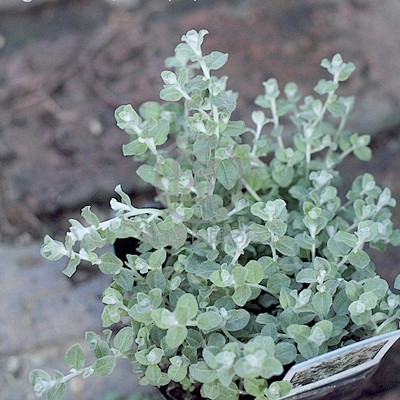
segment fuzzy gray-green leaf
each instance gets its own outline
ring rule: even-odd
[[[66,363],[72,368],[78,370],[84,367],[85,363],[85,355],[80,345],[76,344],[70,348],[67,352],[65,358]]]
[[[222,160],[217,164],[216,169],[217,179],[227,190],[231,190],[235,186],[237,182],[239,177],[239,173],[238,166],[235,160],[231,158],[227,158],[229,159]]]

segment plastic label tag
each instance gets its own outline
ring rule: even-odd
[[[293,366],[285,375],[284,380],[288,381],[293,384],[293,388],[289,394],[281,399],[289,399],[294,396],[342,380],[350,379],[353,377],[378,365],[385,354],[400,337],[400,330],[399,330],[373,337],[329,352]]]

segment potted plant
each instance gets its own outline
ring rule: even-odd
[[[338,352],[367,343],[365,339],[384,334],[370,358],[392,344],[399,316],[399,296],[390,292],[387,282],[378,276],[365,248],[369,246],[383,250],[389,243],[400,245],[400,230],[393,230],[390,208],[395,205],[389,189],[381,189],[370,174],[357,177],[343,200],[338,195],[339,174],[335,167],[351,153],[363,161],[371,158],[370,137],[345,130],[345,124],[354,102],[353,97],[337,97],[339,83],[347,80],[355,67],[337,55],[320,63],[329,73],[329,80],[320,80],[314,90],[323,100],[308,95],[302,100],[294,83],[288,83],[281,94],[275,78],[264,82],[265,93],[256,98],[256,104],[263,109],[252,113],[252,127],[230,118],[236,106],[237,94],[226,88],[227,78],[211,75],[226,63],[228,55],[217,51],[204,55],[201,48],[206,31],[190,30],[165,64],[176,72],[164,71],[161,75],[165,85],[159,96],[167,103],[146,102],[136,111],[129,105],[120,106],[115,113],[117,123],[130,137],[122,152],[143,162],[137,171],[138,175],[157,189],[157,199],[165,208],[136,208],[120,186],[115,189],[120,198],[110,202],[115,217],[101,223],[88,206],[81,211],[86,224],[73,220],[63,243],[46,236],[42,250],[43,257],[54,260],[67,256],[69,261],[64,273],[70,277],[83,259],[113,277],[113,283],[103,292],[103,338],[93,332],[86,332],[87,345],[97,359],[94,364],[86,366],[83,349],[76,344],[65,355],[70,371],[66,376],[57,370],[53,377],[41,370],[31,371],[30,380],[38,397],[46,393],[49,399],[59,399],[66,393],[66,382],[74,376],[107,375],[112,372],[119,358],[128,359],[141,377],[140,384],[159,386],[168,397],[234,400],[239,398],[274,399],[290,395],[294,384],[283,376],[290,369]],[[134,238],[142,244],[132,247],[124,262],[111,252],[94,252],[122,238]],[[291,132],[292,143],[285,143],[286,132]],[[109,327],[122,322],[116,334]]]

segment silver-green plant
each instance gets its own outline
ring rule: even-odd
[[[140,382],[160,387],[176,381],[186,393],[200,390],[201,397],[210,399],[235,400],[247,394],[258,399],[277,399],[290,391],[291,385],[281,379],[285,366],[311,358],[355,341],[397,329],[400,296],[390,292],[387,282],[378,276],[367,252],[367,246],[384,250],[388,244],[400,245],[400,230],[393,230],[389,208],[396,204],[388,188],[381,189],[369,173],[355,179],[343,202],[338,195],[336,186],[341,181],[335,166],[352,153],[361,160],[371,159],[370,137],[345,130],[346,120],[353,107],[354,98],[336,96],[339,83],[347,80],[355,67],[337,55],[320,63],[329,73],[329,80],[320,80],[315,88],[318,98],[307,96],[302,102],[295,83],[288,83],[281,94],[275,78],[264,82],[265,92],[256,99],[256,104],[266,111],[254,111],[251,116],[255,127],[247,127],[243,121],[231,121],[238,94],[226,89],[227,77],[218,78],[210,73],[226,64],[229,55],[216,51],[203,55],[202,44],[207,31],[190,30],[165,64],[175,72],[163,71],[161,76],[165,84],[159,96],[167,103],[146,102],[136,111],[129,105],[120,106],[115,113],[118,126],[130,137],[122,152],[143,162],[137,172],[140,177],[157,188],[157,199],[165,208],[136,208],[120,186],[115,189],[121,199],[110,200],[115,217],[102,223],[86,206],[82,211],[85,226],[74,219],[63,243],[46,236],[41,254],[53,261],[65,256],[70,260],[64,273],[70,277],[83,259],[114,278],[104,293],[103,327],[107,328],[122,321],[124,325],[113,338],[111,329],[105,329],[103,338],[93,332],[86,332],[87,342],[97,361],[86,367],[83,349],[76,344],[65,355],[70,371],[66,376],[57,370],[53,377],[41,370],[31,371],[30,380],[38,397],[46,392],[49,400],[58,400],[66,393],[66,382],[74,376],[107,375],[112,372],[118,359],[127,358],[142,376]],[[120,238],[137,238],[142,245],[132,249],[125,263],[109,251],[99,255],[94,251]],[[292,143],[286,143],[285,133],[291,133]]]

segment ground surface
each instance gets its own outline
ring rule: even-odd
[[[105,218],[114,187],[119,183],[139,202],[145,201],[149,191],[134,174],[136,164],[122,157],[120,148],[126,137],[114,126],[113,111],[119,104],[132,103],[135,107],[143,101],[157,99],[161,83],[159,76],[165,57],[171,54],[181,35],[191,28],[206,28],[211,32],[205,48],[230,52],[230,60],[224,71],[230,77],[229,84],[241,94],[236,117],[248,121],[254,99],[262,90],[262,81],[274,75],[282,85],[289,80],[296,80],[304,93],[308,93],[323,74],[318,65],[321,59],[339,52],[357,65],[357,71],[341,93],[357,95],[357,105],[350,127],[373,134],[373,161],[368,164],[351,159],[343,167],[346,189],[354,177],[365,170],[374,174],[379,184],[391,187],[394,197],[400,201],[400,127],[400,63],[400,42],[395,40],[400,16],[400,3],[396,0],[384,0],[384,6],[370,0],[293,2],[284,0],[265,2],[254,0],[233,1],[125,0],[130,9],[118,7],[122,2],[80,0],[56,1],[36,0],[16,6],[17,1],[6,0],[0,3],[0,240],[0,376],[0,400],[34,399],[25,376],[32,367],[58,368],[65,371],[62,358],[70,343],[81,339],[85,330],[101,330],[99,296],[107,283],[102,276],[83,275],[74,283],[61,275],[62,263],[50,264],[39,258],[39,241],[48,232],[59,235],[66,229],[70,216],[77,217],[80,208],[89,203]],[[117,373],[105,380],[74,381],[69,400],[101,400],[107,390],[118,389],[123,395],[137,390],[137,381],[131,378],[129,365],[121,365]],[[391,400],[400,399],[396,391],[378,395],[372,393],[400,386],[398,350],[369,387],[369,398]],[[400,270],[400,249],[390,249],[386,254],[373,254],[380,273],[391,282]],[[395,224],[400,227],[400,206],[394,216]]]
[[[83,274],[80,280],[74,283],[60,273],[64,262],[50,263],[42,259],[39,253],[39,244],[35,243],[28,246],[18,247],[0,245],[0,290],[2,301],[0,312],[0,400],[32,400],[36,398],[27,380],[28,372],[34,368],[44,368],[50,372],[56,368],[66,373],[68,369],[63,359],[66,351],[71,345],[78,342],[87,350],[83,335],[86,330],[101,331],[101,314],[102,308],[99,299],[108,281],[102,274],[87,280]],[[72,382],[67,400],[106,400],[105,395],[113,391],[125,396],[134,393],[150,393],[151,389],[138,386],[137,380],[132,374],[130,364],[121,362],[113,375],[102,379],[93,376],[88,383],[79,377]]]

